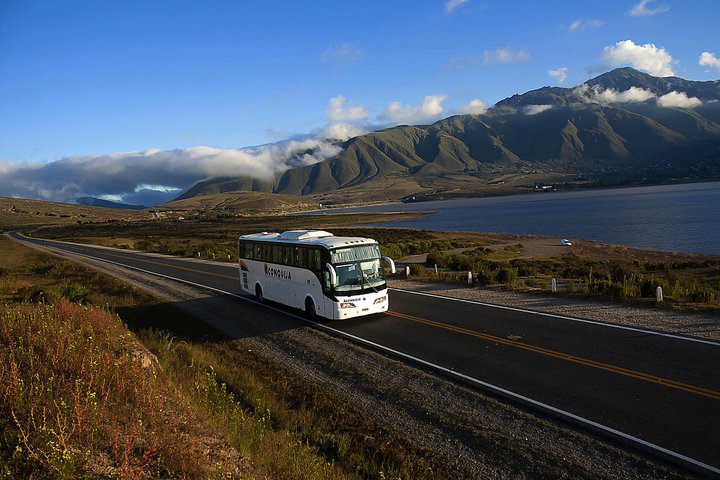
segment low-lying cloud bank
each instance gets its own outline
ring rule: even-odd
[[[66,157],[50,163],[0,163],[0,192],[5,196],[61,201],[71,201],[82,196],[94,196],[129,203],[149,206],[171,200],[198,181],[225,176],[233,177],[246,176],[271,180],[275,175],[288,169],[321,162],[341,152],[340,141],[365,132],[355,125],[333,124],[313,137],[288,140],[262,146],[238,149],[225,149],[203,146],[172,150],[151,149],[147,151]]]
[[[575,93],[581,96],[584,102],[591,103],[605,104],[624,103],[641,103],[654,99],[659,107],[672,108],[694,108],[702,105],[702,101],[696,97],[690,97],[684,92],[673,91],[663,95],[659,96],[650,90],[637,87],[632,87],[624,91],[618,91],[614,89],[603,89],[598,85],[591,87],[587,84],[583,84],[575,89]]]

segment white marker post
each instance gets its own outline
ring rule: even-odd
[[[552,293],[556,293],[557,291],[557,282],[555,277],[553,277],[551,281],[551,289]]]
[[[473,272],[469,271],[467,273],[467,279],[468,285],[472,285],[472,273]]]
[[[663,294],[662,287],[660,286],[658,286],[656,290],[656,299],[657,303],[659,303],[663,302]]]

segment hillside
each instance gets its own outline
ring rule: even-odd
[[[16,228],[21,226],[36,225],[57,225],[90,222],[151,219],[151,214],[146,211],[116,209],[37,200],[0,197],[0,230]]]
[[[197,184],[180,198],[187,198],[202,194],[247,190],[309,196],[324,203],[398,199],[408,196],[440,198],[515,192],[532,190],[537,184],[560,184],[564,187],[647,183],[720,177],[720,81],[696,82],[675,77],[659,78],[628,68],[620,68],[593,78],[578,88],[545,87],[502,100],[485,114],[453,116],[428,126],[400,126],[352,138],[341,145],[342,152],[329,160],[305,167],[289,169],[275,179],[274,184],[245,177],[216,179]],[[682,107],[682,93],[686,102],[693,102],[692,108]]]

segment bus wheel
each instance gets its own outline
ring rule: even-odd
[[[262,287],[258,284],[255,289],[255,295],[258,302],[263,303],[265,301],[262,289]]]
[[[305,312],[307,316],[309,319],[314,321],[318,319],[316,308],[314,302],[311,298],[307,298],[305,302]]]

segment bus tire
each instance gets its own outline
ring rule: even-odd
[[[265,303],[265,299],[263,293],[262,287],[258,284],[256,284],[255,290],[255,294],[256,298],[259,303]]]
[[[307,318],[314,321],[318,320],[318,317],[316,309],[315,304],[312,298],[308,297],[305,301],[305,311]]]

